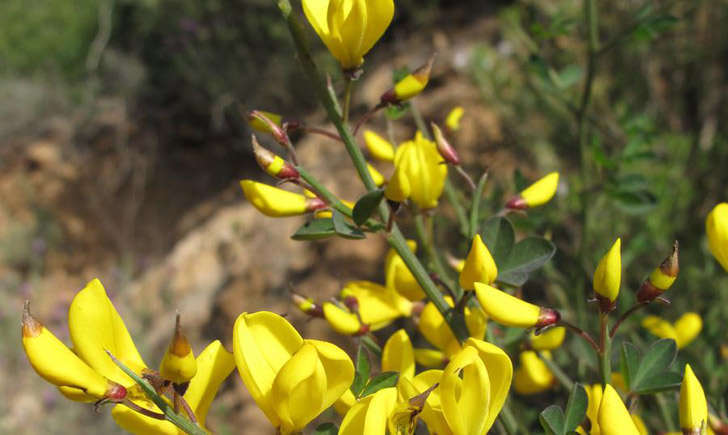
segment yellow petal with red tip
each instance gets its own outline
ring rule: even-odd
[[[240,184],[246,197],[253,205],[258,210],[266,216],[275,217],[283,217],[301,215],[312,210],[311,205],[311,200],[307,200],[306,196],[250,180],[242,180]]]
[[[535,326],[539,321],[541,311],[540,307],[522,300],[510,295],[487,284],[476,282],[474,285],[477,298],[486,314],[494,321],[507,326],[520,327],[526,328]]]
[[[107,350],[136,373],[140,373],[146,366],[134,344],[128,331],[122,319],[108,297],[104,288],[98,279],[94,279],[83,289],[76,294],[70,306],[68,315],[70,336],[74,346],[75,353],[97,372],[107,378],[124,386],[134,385],[134,381],[127,376],[111,359],[106,352]]]
[[[558,172],[551,172],[531,185],[520,193],[520,195],[529,207],[535,207],[546,203],[553,198],[557,189],[559,176]]]

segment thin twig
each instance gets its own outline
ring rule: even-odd
[[[343,142],[342,138],[337,134],[333,132],[320,128],[316,127],[302,126],[300,129],[304,131],[304,132],[321,135],[340,142]]]
[[[476,185],[473,180],[467,172],[463,169],[461,165],[454,165],[455,169],[458,174],[462,176],[462,177],[466,182],[472,191],[476,191]]]
[[[160,420],[166,420],[165,414],[155,412],[140,406],[136,404],[127,398],[122,401],[121,403],[136,412],[148,417]]]
[[[621,315],[612,328],[609,334],[609,337],[612,338],[614,337],[619,327],[630,315],[649,304],[649,302],[644,302],[642,303],[638,303],[636,304]]]
[[[600,352],[600,347],[589,333],[585,331],[577,326],[563,320],[558,322],[558,326],[563,326],[569,329],[573,332],[580,336],[588,342],[596,352]]]

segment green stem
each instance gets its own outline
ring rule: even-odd
[[[479,216],[480,202],[487,179],[487,172],[481,176],[475,189],[473,195],[470,217],[469,229],[468,236],[469,241],[473,239],[477,231],[478,225]]]
[[[668,405],[665,400],[664,393],[656,393],[655,398],[661,413],[663,419],[665,424],[669,430],[673,430],[677,426],[673,418],[673,413]]]
[[[319,98],[326,111],[330,121],[334,124],[340,136],[360,178],[368,191],[378,189],[368,170],[365,159],[349,128],[344,123],[341,115],[337,110],[336,102],[329,92],[316,65],[313,60],[297,15],[292,12],[292,8],[289,0],[274,0],[287,24],[296,48],[298,57],[306,74],[314,85]],[[455,315],[448,305],[440,291],[416,256],[411,252],[397,224],[393,223],[391,230],[387,236],[387,240],[391,247],[398,253],[425,293],[445,319],[455,335],[460,341],[464,341],[469,336],[463,317]],[[390,212],[388,207],[383,201],[379,207],[379,214],[383,223],[388,221]],[[336,199],[332,204],[338,204]]]
[[[499,415],[498,418],[502,423],[504,427],[507,434],[511,435],[515,435],[519,433],[518,428],[518,423],[510,408],[510,404],[506,401],[503,406]]]
[[[343,124],[348,124],[350,108],[352,90],[354,81],[350,77],[346,77],[345,82],[346,80],[346,85],[344,95],[343,119]]]
[[[608,314],[600,313],[600,332],[601,339],[599,357],[599,368],[603,387],[612,382],[611,381],[611,339],[608,333]]]
[[[545,357],[541,352],[537,352],[539,357],[549,369],[553,374],[554,376],[559,382],[566,390],[571,391],[573,387],[574,383],[566,373],[553,361]]]
[[[445,285],[457,292],[454,288],[452,280],[443,265],[436,249],[435,249],[432,223],[432,219],[425,216],[421,211],[415,214],[415,230],[427,257],[430,269],[437,274],[439,278],[443,281]],[[456,296],[460,296],[456,292]]]
[[[458,194],[449,179],[445,179],[444,192],[445,196],[452,207],[455,213],[458,222],[461,235],[466,236],[469,234],[469,224],[465,209],[458,197]]]

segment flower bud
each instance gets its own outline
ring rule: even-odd
[[[319,198],[306,198],[304,195],[291,192],[265,184],[249,180],[241,180],[240,184],[247,199],[262,213],[267,216],[274,217],[283,217],[300,215],[310,212],[322,209],[327,207],[326,203]]]
[[[667,290],[673,284],[677,277],[679,271],[678,250],[678,242],[674,241],[672,253],[664,260],[658,268],[654,269],[650,275],[642,284],[637,294],[637,301],[640,303],[646,303],[650,302]]]
[[[454,165],[460,165],[460,160],[459,156],[454,148],[450,144],[444,136],[440,128],[433,122],[431,126],[433,133],[438,152],[443,158],[447,162]]]
[[[260,145],[255,135],[251,135],[251,139],[253,147],[253,152],[258,165],[267,173],[275,178],[284,179],[297,179],[300,175],[293,165],[279,156],[266,149]]]
[[[712,254],[728,273],[728,203],[724,202],[715,206],[706,219],[706,231],[709,243],[709,248]]]
[[[520,394],[525,395],[539,394],[549,389],[555,384],[555,380],[554,376],[547,366],[541,359],[535,351],[526,351],[521,353],[519,357],[520,365],[514,372],[513,385],[515,391]],[[545,352],[544,357],[551,359],[550,353]]]
[[[165,379],[170,381],[175,384],[184,384],[194,377],[197,371],[197,365],[194,354],[186,337],[181,331],[179,314],[177,314],[174,335],[167,349],[160,365],[160,375]]]
[[[382,186],[386,180],[385,179],[383,175],[373,166],[371,164],[367,163],[367,168],[369,173],[372,178],[373,181],[376,186]]]
[[[286,134],[283,128],[283,121],[281,115],[264,111],[254,110],[247,113],[248,124],[254,129],[262,133],[266,133],[270,134],[280,143],[285,142]]]
[[[434,60],[434,56],[432,56],[425,65],[420,67],[400,80],[390,89],[381,96],[381,104],[399,104],[417,95],[423,91],[429,80],[432,67]]]
[[[707,403],[704,391],[700,382],[695,375],[689,364],[686,364],[685,371],[680,391],[679,412],[680,425],[684,434],[702,434],[708,423],[708,412]]]
[[[632,418],[617,392],[611,385],[607,384],[604,389],[599,407],[598,420],[600,431],[602,435],[640,435],[636,427]]]
[[[323,313],[325,318],[334,330],[340,334],[357,336],[365,334],[369,331],[369,326],[361,322],[356,314],[345,310],[330,302],[323,302]]]
[[[618,295],[621,281],[621,239],[618,238],[607,253],[601,259],[595,271],[593,282],[593,287],[599,301],[602,312],[608,312],[614,309],[616,299]]]
[[[364,130],[364,138],[366,146],[371,155],[375,158],[382,161],[391,162],[394,160],[395,150],[393,145],[388,141],[373,131],[371,130]]]
[[[474,285],[477,298],[486,314],[493,320],[503,325],[507,326],[527,328],[534,327],[540,328],[557,323],[560,319],[560,315],[557,311],[550,308],[540,307],[512,296],[487,284],[476,282]]]
[[[552,350],[561,346],[565,338],[566,329],[563,327],[553,327],[544,332],[537,335],[533,331],[530,336],[530,343],[532,348],[536,350]]]
[[[519,194],[511,198],[506,204],[507,209],[522,210],[542,205],[549,201],[555,194],[558,186],[559,172],[551,172],[525,189]]]
[[[312,317],[324,318],[322,307],[316,303],[312,298],[306,298],[296,293],[291,293],[291,298],[294,304],[303,312],[308,315]]]
[[[483,242],[479,234],[476,234],[474,238],[469,252],[459,276],[459,283],[464,290],[474,290],[474,282],[481,282],[487,284],[492,284],[496,279],[498,273],[498,269],[492,256],[486,245]]]
[[[449,131],[455,131],[459,130],[460,126],[460,121],[464,113],[464,109],[461,106],[457,106],[451,110],[446,117],[445,121],[445,125]]]

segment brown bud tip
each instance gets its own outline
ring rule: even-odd
[[[400,102],[395,93],[395,92],[394,88],[391,88],[385,92],[380,98],[380,104],[383,105],[396,104],[400,103]]]
[[[545,307],[541,307],[538,320],[535,326],[537,328],[542,328],[547,326],[552,325],[560,321],[561,317],[560,313],[554,309]]]
[[[25,300],[22,316],[22,336],[27,338],[34,337],[38,336],[42,331],[43,325],[32,316],[30,312],[30,300]]]
[[[359,309],[359,305],[358,300],[356,297],[352,296],[347,296],[343,298],[343,302],[348,309],[353,312],[357,312]]]
[[[435,57],[434,53],[428,60],[425,64],[416,69],[412,74],[413,76],[421,82],[428,81],[430,76],[432,67],[434,63]]]
[[[679,244],[677,240],[675,240],[673,245],[673,249],[671,254],[662,262],[660,266],[660,270],[665,274],[671,277],[676,277],[679,272]]]
[[[325,208],[329,206],[321,199],[317,197],[315,198],[307,198],[306,201],[306,211],[309,212],[320,210]]]
[[[599,294],[595,294],[595,298],[599,305],[600,312],[605,314],[613,311],[616,307],[616,301],[611,301],[607,298]]]
[[[106,398],[115,401],[120,401],[126,398],[127,394],[127,391],[125,387],[121,385],[111,381],[109,381],[110,385],[105,395]]]
[[[641,285],[636,296],[638,303],[649,303],[663,293],[663,290],[661,290],[656,287],[647,279]]]
[[[519,195],[515,196],[508,200],[509,201],[505,204],[507,209],[516,210],[524,210],[528,208],[528,205],[524,199]]]
[[[367,334],[370,330],[370,326],[367,324],[362,323],[360,328],[355,335],[356,336],[361,336]]]
[[[433,122],[431,125],[433,132],[438,152],[443,158],[447,162],[454,165],[460,165],[460,160],[459,156],[455,150],[450,144],[444,136],[440,128]]]
[[[185,335],[182,333],[180,323],[180,315],[181,314],[177,313],[176,318],[175,330],[174,335],[172,341],[169,346],[169,352],[179,357],[183,357],[187,355],[191,352],[191,347]]]
[[[431,386],[426,390],[418,395],[415,396],[409,399],[409,405],[417,409],[417,410],[421,410],[424,406],[426,401],[429,396],[439,385],[439,383],[435,383],[435,384]]]

